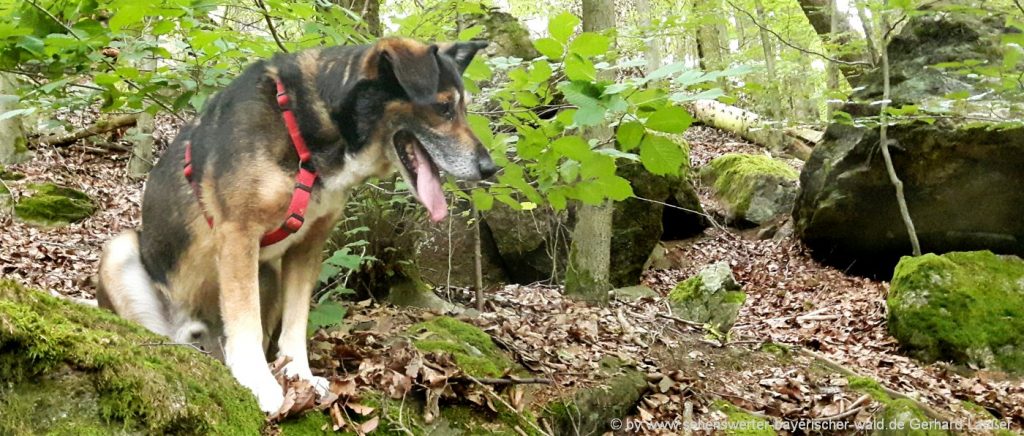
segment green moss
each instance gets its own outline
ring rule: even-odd
[[[876,401],[885,404],[892,402],[892,398],[888,395],[880,384],[875,380],[870,378],[855,376],[851,376],[849,379],[849,389],[869,395]]]
[[[614,418],[622,418],[628,416],[647,387],[646,377],[637,370],[623,366],[612,368],[612,361],[603,361],[602,375],[607,376],[599,386],[578,390],[561,398],[555,399],[544,406],[543,416],[550,422],[555,434],[601,434],[608,430],[609,422]]]
[[[6,169],[7,168],[0,164],[0,180],[11,181],[22,180],[25,176],[24,174],[14,171]]]
[[[719,400],[713,403],[712,407],[726,414],[729,425],[723,434],[733,436],[752,436],[775,435],[776,433],[771,423],[766,419],[754,416],[728,402]]]
[[[421,352],[450,352],[461,369],[468,374],[477,377],[492,377],[499,376],[512,366],[511,362],[494,344],[489,335],[473,325],[448,317],[439,317],[411,326],[409,331],[417,336],[413,343]]]
[[[32,434],[53,428],[54,424],[91,430],[103,434],[126,432],[214,434],[257,434],[266,422],[252,394],[237,383],[222,364],[187,347],[157,345],[167,340],[107,312],[70,303],[36,291],[28,290],[11,281],[0,281],[0,372],[0,410],[18,412],[0,415],[0,434]]]
[[[279,425],[282,436],[297,436],[334,434],[331,420],[325,413],[317,411],[309,411],[301,416],[283,421]]]
[[[699,292],[702,286],[702,282],[699,275],[695,275],[677,284],[669,293],[668,298],[672,301],[678,303],[684,303],[692,299],[699,294]]]
[[[1010,256],[998,256],[988,251],[947,253],[941,256],[930,254],[918,257],[904,257],[896,267],[887,301],[889,309],[888,327],[891,334],[914,356],[927,362],[942,360],[966,363],[1024,374],[1024,260]]]
[[[876,435],[926,436],[936,436],[949,434],[949,432],[930,428],[920,428],[932,422],[928,417],[913,401],[906,399],[897,399],[886,404],[884,408],[876,416]]]
[[[73,189],[47,183],[29,185],[35,194],[20,199],[15,206],[15,214],[19,219],[31,223],[43,225],[62,225],[83,220],[93,214],[96,208],[91,199],[83,192]]]
[[[729,153],[712,160],[701,172],[701,177],[706,180],[712,182],[717,196],[727,203],[731,214],[737,219],[748,219],[757,223],[771,219],[770,215],[781,212],[783,207],[791,207],[795,196],[795,186],[800,174],[784,162],[762,155],[754,155]],[[770,200],[759,202],[761,208],[769,208],[765,211],[751,211],[752,202],[759,196],[768,198]],[[779,189],[780,185],[788,188]]]

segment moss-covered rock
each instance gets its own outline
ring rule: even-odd
[[[890,332],[906,350],[919,359],[929,362],[941,360],[999,369],[1024,374],[1024,261],[1014,256],[999,256],[987,251],[973,252],[955,252],[942,255],[927,254],[920,257],[904,257],[896,268],[887,300],[889,313],[888,326]]]
[[[680,283],[670,292],[668,297],[675,313],[680,317],[691,321],[709,324],[721,332],[727,332],[735,322],[739,311],[746,299],[746,295],[734,278],[729,264],[725,262],[719,262],[703,269],[696,275]]]
[[[599,386],[577,390],[545,405],[544,417],[551,422],[554,433],[559,435],[578,434],[602,434],[609,431],[609,424],[613,419],[628,416],[648,387],[645,375],[634,369],[626,366],[615,358],[606,358],[601,363],[601,372],[606,378]]]
[[[32,195],[21,198],[15,206],[15,216],[23,221],[34,224],[49,226],[58,226],[80,221],[92,215],[95,211],[96,207],[90,198],[83,192],[70,188],[58,186],[50,183],[29,185],[30,189],[34,191]]]
[[[716,158],[700,171],[702,180],[713,186],[714,195],[724,206],[731,221],[741,223],[763,224],[790,212],[796,198],[799,173],[787,164],[763,155],[755,155],[731,153]]]
[[[252,393],[237,383],[222,364],[188,347],[165,345],[166,339],[104,311],[74,304],[23,287],[11,281],[0,281],[0,388],[0,434],[40,434],[45,432],[85,434],[153,433],[258,435],[266,421]]]
[[[771,422],[765,419],[753,415],[725,401],[717,401],[712,404],[712,408],[721,412],[727,416],[727,424],[723,434],[731,436],[772,436],[777,434]]]
[[[906,399],[897,399],[889,402],[876,414],[873,424],[874,430],[873,434],[881,436],[895,435],[904,436],[941,436],[951,434],[951,432],[940,429],[941,424],[930,419],[913,401]]]
[[[494,377],[502,375],[506,370],[512,367],[512,362],[502,351],[497,348],[488,334],[475,326],[446,316],[441,316],[411,326],[409,330],[415,336],[413,343],[419,350],[425,353],[434,352],[448,352],[452,354],[457,365],[467,374],[477,377]]]

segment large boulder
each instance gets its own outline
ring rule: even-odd
[[[918,257],[904,257],[896,268],[887,301],[889,315],[888,324],[889,331],[910,354],[928,363],[939,360],[1005,370],[1024,375],[1024,260],[1014,256],[999,256],[987,251],[973,252],[956,252],[943,255],[928,254]]]
[[[43,293],[26,289],[13,282],[0,279],[0,434],[259,434],[266,421],[253,395],[235,381],[225,366],[189,347],[174,344],[110,313],[57,299]]]
[[[948,109],[952,101],[945,96],[958,94],[962,97],[956,105],[992,110],[992,105],[1000,107],[998,111],[1009,110],[1011,116],[1020,114],[1021,107],[1011,102],[1020,99],[1019,88],[1015,81],[998,83],[1002,80],[997,72],[1001,68],[1014,68],[1004,65],[1003,61],[1011,47],[1003,41],[1004,37],[1016,31],[1006,24],[1006,17],[996,12],[978,15],[972,11],[943,10],[942,5],[916,12],[888,45],[892,105],[896,107],[911,104],[918,105],[923,109]],[[883,79],[880,67],[855,80],[857,89],[850,97],[856,102],[843,109],[856,115],[878,115],[878,105],[871,103],[883,97]],[[1016,63],[1016,72],[1024,72],[1020,63]]]
[[[685,237],[700,233],[708,224],[689,176],[689,168],[684,169],[679,176],[660,176],[652,174],[636,163],[624,163],[617,170],[617,175],[629,180],[637,198],[631,198],[614,204],[610,267],[610,282],[617,287],[636,285],[655,245],[667,234],[677,237]],[[503,203],[495,203],[495,207],[483,214],[487,230],[491,234],[509,279],[513,282],[526,284],[553,278],[557,281],[563,280],[568,249],[571,243],[571,230],[575,224],[575,211],[557,212],[547,207],[541,207],[531,210],[515,210]],[[662,203],[676,207],[665,207]]]
[[[903,182],[908,207],[924,252],[938,253],[986,249],[1005,254],[1024,254],[1024,177],[1024,128],[977,125],[960,126],[941,121],[932,124],[922,122],[890,126],[887,137],[896,142],[890,147],[896,172]],[[896,202],[895,192],[878,149],[878,129],[832,124],[804,167],[800,179],[800,191],[793,213],[797,234],[819,257],[843,268],[852,267],[868,272],[891,271],[901,256],[910,254],[912,248]]]
[[[791,211],[797,192],[798,172],[786,163],[764,155],[729,153],[714,159],[701,169],[701,177],[704,182],[712,186],[714,195],[725,211],[729,220],[734,223],[759,225],[767,223],[787,214]]]
[[[675,314],[684,319],[709,325],[718,331],[724,333],[731,329],[737,318],[746,296],[732,274],[731,268],[727,262],[719,262],[703,269],[696,275],[680,283],[669,293],[668,298]]]

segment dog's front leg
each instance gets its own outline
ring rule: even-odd
[[[312,291],[319,273],[323,243],[326,234],[318,235],[320,229],[314,228],[302,242],[287,251],[282,261],[283,287],[284,293],[281,332],[278,342],[279,356],[287,356],[291,361],[283,368],[288,376],[296,375],[301,378],[310,381],[321,395],[326,393],[330,383],[325,378],[313,376],[309,367],[307,349],[307,330],[309,309]]]
[[[218,269],[221,300],[220,304],[225,336],[225,362],[236,379],[242,384],[254,392],[263,411],[274,414],[283,404],[282,388],[270,372],[262,346],[263,338],[258,277],[259,231],[237,223],[228,221],[219,223],[216,227],[218,250]]]

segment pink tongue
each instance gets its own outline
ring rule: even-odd
[[[438,175],[433,169],[429,159],[424,153],[421,146],[414,146],[414,151],[416,158],[417,164],[415,169],[417,174],[417,184],[416,188],[417,196],[420,201],[427,209],[431,220],[435,222],[439,222],[445,218],[447,214],[447,204]]]

